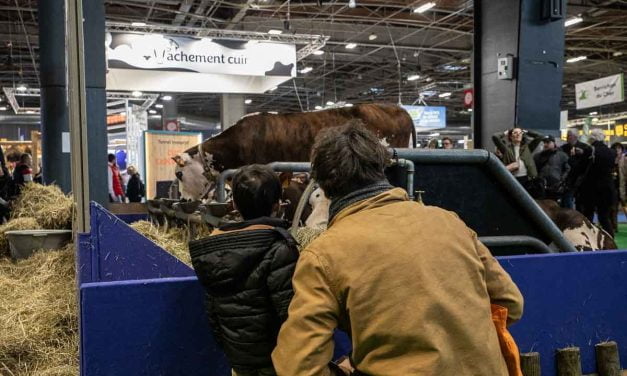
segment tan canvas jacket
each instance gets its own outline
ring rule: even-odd
[[[454,213],[409,201],[403,189],[393,189],[342,210],[333,220],[328,230],[303,251],[298,262],[293,280],[295,295],[290,306],[288,319],[281,329],[273,360],[278,375],[290,376],[311,375],[329,375],[328,363],[333,355],[333,331],[337,326],[349,333],[353,343],[352,361],[359,371],[368,375],[395,376],[422,375],[453,376],[474,375],[507,376],[507,371],[491,316],[490,302],[509,308],[509,323],[519,320],[522,314],[523,299],[516,285],[469,228]]]

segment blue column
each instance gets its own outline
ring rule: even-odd
[[[105,9],[103,0],[89,0],[83,2],[84,28],[84,51],[86,74],[87,118],[89,165],[89,174],[90,200],[104,204],[108,202],[107,173],[107,140],[106,117],[106,80],[105,43]]]
[[[47,0],[38,2],[38,14],[46,16],[39,17],[39,37],[41,96],[41,117],[43,168],[44,181],[49,184],[53,183],[59,185],[64,192],[69,192],[71,188],[69,143],[64,154],[62,147],[63,143],[63,134],[66,133],[66,141],[69,141],[69,123],[67,101],[66,61],[65,56],[65,0]]]

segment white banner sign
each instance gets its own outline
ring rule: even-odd
[[[107,79],[107,90],[131,90],[187,92],[261,93],[291,78],[296,76],[296,46],[291,44],[260,41],[251,42],[227,40],[219,40],[177,37],[155,34],[106,33],[106,48],[108,68]]]
[[[614,75],[594,80],[581,83],[575,85],[576,97],[576,108],[581,109],[599,106],[607,104],[615,103],[624,101],[624,86],[623,73]]]
[[[566,110],[560,112],[560,129],[567,129],[568,127],[568,111]]]

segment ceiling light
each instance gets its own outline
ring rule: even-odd
[[[25,112],[27,113],[25,114],[34,114],[35,112],[31,110],[29,110]]]
[[[311,67],[306,67],[302,69],[301,68],[300,73],[305,74],[312,71],[314,69]]]
[[[164,95],[166,96],[162,96],[161,99],[165,101],[169,101],[172,100],[172,96],[168,95]]]
[[[140,97],[144,94],[140,91],[133,91],[131,94],[132,96],[138,98],[136,97]]]
[[[353,107],[353,104],[351,103],[345,103],[345,105],[343,106],[348,107]]]
[[[345,45],[345,48],[348,49],[353,49],[357,47],[357,44],[355,43],[349,43]]]
[[[587,56],[580,56],[576,57],[570,58],[565,61],[568,63],[573,63],[588,59],[587,58]]]
[[[623,55],[623,52],[619,51],[617,51],[613,53],[614,58],[615,57],[618,57]]]
[[[349,5],[348,3],[349,8],[355,8],[356,6],[356,0],[349,0]]]
[[[469,107],[468,112],[473,112],[473,110],[474,109],[470,108]]]
[[[151,115],[148,117],[155,119],[160,119],[161,117],[161,115],[157,114],[155,115]]]
[[[589,115],[593,116],[598,114],[598,112],[594,111],[595,112],[590,112]]]
[[[155,110],[149,110],[148,112],[151,114],[157,114],[157,111]]]
[[[162,109],[164,107],[163,104],[156,104],[155,107],[159,109]]]
[[[246,104],[250,104],[252,103],[252,99],[245,99],[244,103]]]
[[[565,21],[564,26],[567,27],[574,25],[583,21],[583,18],[579,17],[574,17]]]
[[[377,35],[373,33],[374,34],[370,34],[368,38],[368,39],[372,41],[377,39],[378,37]]]
[[[314,109],[318,110],[322,110],[322,106],[318,105],[314,107],[316,108]]]
[[[599,119],[595,117],[595,118],[592,119],[592,122],[598,122],[599,120]]]
[[[326,104],[328,106],[333,106],[335,103],[332,101],[327,101]]]
[[[320,56],[318,55],[323,55],[325,52],[322,50],[317,50],[312,53],[312,54],[316,55]]]
[[[414,11],[414,13],[423,13],[434,7],[436,5],[435,2],[429,2],[417,7]]]
[[[131,26],[136,27],[143,27],[147,25],[145,22],[133,22],[132,21]]]
[[[450,92],[447,92],[439,94],[439,97],[442,98],[450,97],[453,94]]]
[[[22,92],[27,90],[27,89],[26,85],[22,84],[19,84],[16,88],[17,91],[21,91]]]
[[[7,111],[7,107],[5,106],[1,106],[0,109],[0,111]]]
[[[420,77],[419,75],[416,74],[408,76],[407,80],[410,81],[414,81],[419,79]]]
[[[283,33],[283,31],[278,29],[272,29],[268,31],[268,34],[275,35],[279,35]]]

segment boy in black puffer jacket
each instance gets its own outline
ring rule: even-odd
[[[226,225],[214,231],[210,237],[189,243],[193,266],[200,281],[207,293],[208,314],[216,340],[221,344],[233,369],[233,376],[268,376],[276,374],[272,365],[271,354],[276,345],[279,329],[287,317],[287,310],[293,294],[291,281],[298,256],[296,242],[287,231],[287,221],[270,217],[278,208],[282,188],[279,180],[273,171],[266,166],[252,165],[241,168],[233,177],[233,196],[234,204],[244,218],[244,222]]]

